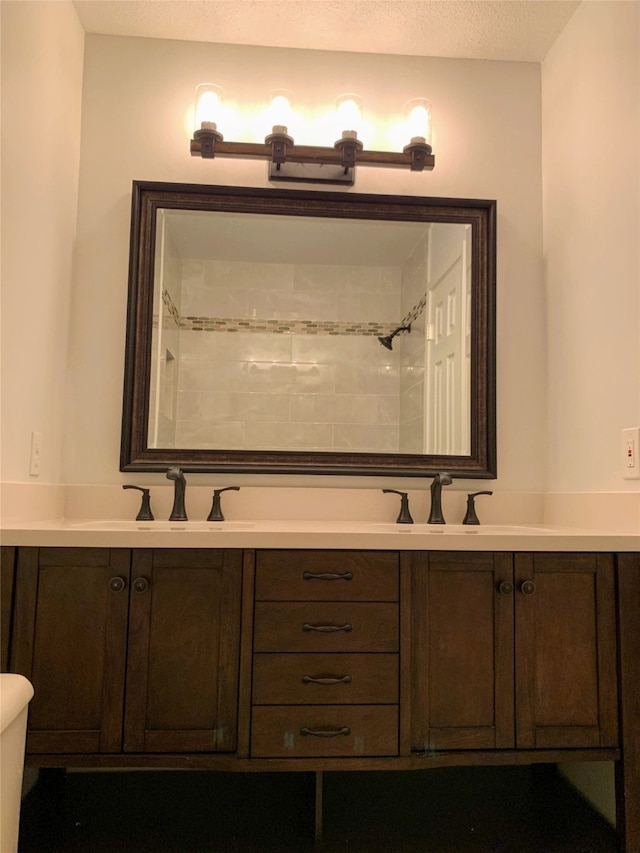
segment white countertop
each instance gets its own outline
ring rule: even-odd
[[[626,534],[538,525],[483,525],[477,526],[412,524],[348,521],[248,521],[231,520],[220,522],[189,521],[185,522],[70,519],[55,520],[3,525],[0,534],[2,545],[46,547],[157,548],[257,548],[318,549],[543,551],[640,552],[640,534]]]

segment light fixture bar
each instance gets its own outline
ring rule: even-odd
[[[271,160],[273,153],[271,144],[261,143],[215,141],[213,145],[203,145],[202,135],[207,131],[199,131],[199,139],[192,139],[190,143],[191,156],[200,156],[206,158],[220,157],[243,158],[259,158]],[[397,152],[358,150],[355,165],[409,168],[414,171],[433,170],[435,163],[434,154],[421,152],[423,156],[415,157],[413,150]],[[343,160],[342,151],[331,147],[293,145],[286,147],[286,162],[306,164],[342,166]],[[419,146],[407,146],[411,148],[422,148]]]
[[[224,124],[225,108],[223,90],[215,84],[207,83],[196,88],[195,127],[190,144],[190,155],[210,159],[218,157],[263,159],[267,161],[269,180],[353,185],[356,165],[406,168],[416,172],[433,170],[435,163],[431,143],[431,103],[424,99],[415,99],[405,104],[406,122],[410,143],[400,152],[366,151],[358,136],[363,127],[362,98],[354,93],[346,93],[336,98],[336,123],[340,136],[331,147],[296,145],[288,125],[296,120],[292,109],[293,95],[287,90],[273,90],[269,96],[269,106],[265,114],[271,129],[262,143],[238,142],[226,142],[218,126]]]

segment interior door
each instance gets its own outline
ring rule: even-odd
[[[429,237],[427,288],[427,324],[425,398],[426,451],[430,453],[463,455],[470,452],[470,430],[468,400],[470,380],[470,307],[469,303],[470,285],[470,227],[433,224]]]

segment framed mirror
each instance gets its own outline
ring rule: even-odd
[[[163,471],[174,464],[193,472],[230,472],[426,476],[444,469],[459,477],[496,477],[495,396],[495,305],[496,205],[493,201],[138,182],[133,185],[121,459],[121,471]]]

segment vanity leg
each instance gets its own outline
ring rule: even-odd
[[[625,853],[640,853],[640,626],[640,554],[619,554],[618,559],[618,605],[620,665],[620,683],[622,760],[616,763],[616,805],[618,829],[621,850]]]
[[[321,842],[323,833],[323,771],[315,771],[315,821],[314,840],[317,842]]]

